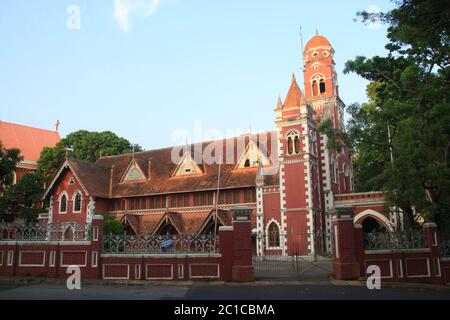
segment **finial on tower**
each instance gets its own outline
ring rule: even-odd
[[[295,73],[292,73],[292,80],[293,82],[296,81]]]
[[[55,124],[55,131],[58,132],[60,124],[61,124],[59,120],[57,120]]]
[[[320,30],[316,29],[316,33],[314,34],[319,35],[319,31]]]
[[[277,105],[277,109],[281,109],[282,107],[282,102],[281,95],[278,95]]]

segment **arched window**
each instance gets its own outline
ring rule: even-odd
[[[312,90],[313,96],[317,96],[318,94],[318,87],[317,82],[315,79],[312,83]]]
[[[326,87],[325,80],[323,79],[321,79],[319,84],[320,90],[320,94],[324,94],[326,91]]]
[[[74,240],[74,233],[71,227],[68,227],[65,231],[63,235],[63,240]]]
[[[59,213],[62,214],[67,213],[67,195],[65,193],[61,196],[59,206]]]
[[[81,207],[82,197],[80,192],[78,191],[77,191],[74,196],[73,203],[73,212],[76,213],[81,212]]]
[[[298,154],[301,152],[300,145],[299,135],[298,132],[294,131],[292,131],[288,133],[287,138],[287,153],[290,155],[294,154]]]
[[[290,138],[289,136],[287,140],[288,150],[288,154],[292,154],[293,152],[293,144],[291,136]]]
[[[313,96],[316,96],[320,94],[324,94],[326,90],[325,79],[323,75],[321,74],[315,74],[311,79],[312,92]]]
[[[295,153],[298,154],[300,153],[300,141],[298,136],[295,136],[294,141]]]
[[[268,230],[268,247],[280,247],[280,233],[278,225],[274,222],[273,222],[269,225]]]

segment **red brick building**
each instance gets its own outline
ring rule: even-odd
[[[334,128],[344,130],[344,104],[339,96],[339,88],[334,61],[334,51],[329,41],[317,33],[305,46],[303,74],[304,90],[301,90],[294,75],[284,103],[280,97],[275,110],[275,130],[270,132],[190,145],[101,158],[96,163],[67,159],[44,195],[50,202],[48,221],[66,221],[91,222],[95,211],[114,212],[130,234],[191,234],[214,233],[217,227],[231,225],[232,218],[229,209],[238,205],[244,205],[253,209],[252,219],[254,238],[254,253],[258,255],[307,255],[330,251],[331,225],[327,212],[340,202],[356,207],[358,223],[363,223],[368,217],[388,229],[396,228],[398,222],[392,214],[383,212],[384,197],[383,193],[354,194],[351,157],[348,149],[338,152],[327,148],[327,137],[317,132],[318,121],[322,118],[330,118]]]
[[[54,147],[61,139],[58,132],[11,123],[0,121],[0,141],[5,149],[20,149],[23,160],[17,165],[17,169],[14,173],[13,178],[14,183],[20,180],[25,175],[36,170],[37,170],[37,161],[43,148],[46,147]]]

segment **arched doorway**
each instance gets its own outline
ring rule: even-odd
[[[374,233],[385,232],[387,231],[386,227],[385,227],[374,218],[370,216],[369,216],[365,218],[362,223],[363,228],[363,232],[366,234],[367,233]]]

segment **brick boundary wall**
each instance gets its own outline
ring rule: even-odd
[[[441,258],[439,250],[439,239],[437,227],[434,223],[429,223],[425,224],[423,229],[426,247],[421,249],[370,250],[365,250],[364,245],[364,238],[362,226],[353,223],[353,208],[349,207],[345,208],[337,208],[331,211],[332,219],[332,226],[334,233],[333,248],[332,246],[334,275],[337,279],[346,280],[365,278],[367,277],[366,270],[369,265],[376,265],[380,267],[382,281],[397,282],[425,283],[442,285],[450,284],[450,258]]]
[[[249,219],[241,216],[233,221],[232,226],[219,228],[219,253],[185,254],[110,254],[102,253],[103,217],[95,216],[92,222],[90,240],[83,241],[0,241],[0,276],[68,277],[67,268],[70,264],[80,266],[82,279],[129,280],[175,280],[179,281],[198,280],[220,280],[230,282],[250,282],[255,280],[253,271],[252,260],[251,223]]]

